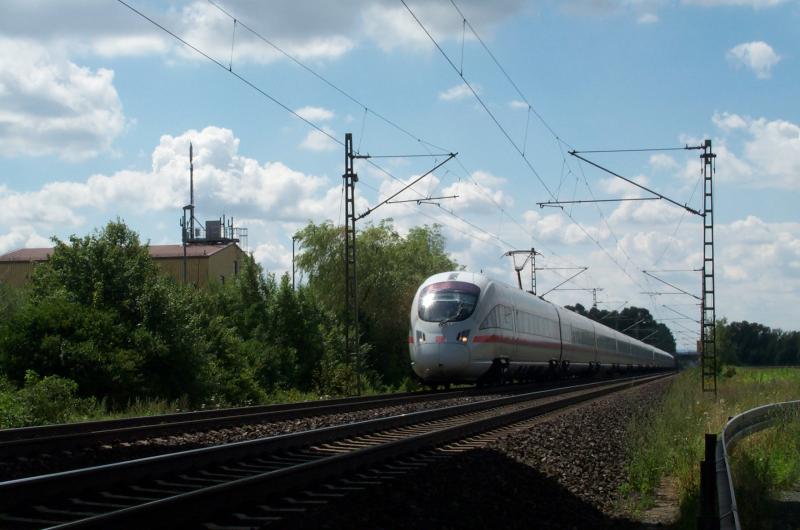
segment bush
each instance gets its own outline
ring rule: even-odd
[[[101,408],[93,398],[77,398],[78,385],[74,381],[56,376],[49,376],[42,378],[34,371],[28,370],[25,375],[25,386],[17,391],[6,379],[0,380],[0,427],[9,428],[58,423],[83,420],[100,414]]]

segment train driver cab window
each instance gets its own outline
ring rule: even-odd
[[[466,320],[473,313],[480,293],[480,287],[470,283],[457,281],[447,281],[432,284],[425,287],[420,294],[418,312],[420,319],[430,322],[449,322]]]

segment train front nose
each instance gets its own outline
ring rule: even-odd
[[[442,367],[439,361],[439,344],[419,342],[416,345],[416,354],[413,363],[413,370],[422,380],[438,380],[443,378],[443,372]]]
[[[454,382],[464,378],[469,364],[469,351],[466,339],[462,340],[459,333],[438,330],[438,333],[417,333],[413,363],[413,369],[418,376],[426,381],[441,381]]]

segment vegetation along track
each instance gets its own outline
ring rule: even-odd
[[[142,459],[0,483],[0,526],[19,528],[63,527],[68,528],[110,528],[175,527],[179,522],[189,526],[225,518],[238,506],[248,503],[264,504],[284,492],[323,483],[352,472],[508,425],[541,414],[663,377],[659,375],[591,383],[502,397],[449,407],[248,441],[186,451]],[[265,514],[251,518],[245,526],[267,522],[275,515]]]
[[[375,395],[294,403],[207,410],[160,415],[42,426],[0,430],[0,453],[8,457],[53,453],[77,447],[87,447],[110,442],[121,442],[211,430],[243,425],[293,420],[311,417],[427,402],[444,401],[450,399],[477,397],[500,393],[524,392],[532,387],[526,384],[486,389],[469,389],[435,392],[426,391]],[[537,386],[537,388],[551,388],[565,385],[564,381]]]

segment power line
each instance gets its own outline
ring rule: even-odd
[[[467,87],[486,112],[492,119],[508,141],[522,158],[527,166],[549,194],[553,200],[558,200],[551,190],[546,184],[539,173],[533,166],[530,161],[496,117],[491,111],[473,87],[439,44],[405,1],[401,0],[401,2],[416,22]],[[570,214],[567,214],[571,221],[592,241],[636,284],[639,284],[600,243]],[[539,116],[542,122],[559,142],[560,139],[553,129]],[[510,77],[491,53],[494,60],[510,80]],[[452,0],[451,1],[465,21],[466,19]],[[471,30],[479,37],[470,24]],[[483,43],[484,48],[488,50],[488,46]],[[520,94],[519,88],[514,85]]]
[[[683,147],[650,148],[619,149],[607,149],[585,150],[574,151],[577,153],[616,153],[639,152],[673,151],[684,150],[699,149],[696,147],[690,147],[688,144]]]
[[[230,18],[236,23],[254,35],[260,40],[293,62],[350,101],[364,109],[364,115],[362,121],[362,132],[367,114],[371,114],[400,132],[419,143],[424,149],[428,150],[430,156],[445,156],[449,153],[436,154],[429,151],[428,146],[441,151],[449,151],[419,137],[389,118],[373,109],[341,87],[334,83],[266,37],[233,15],[213,0],[208,0],[208,2],[226,16]],[[500,209],[501,213],[513,220],[523,231],[526,235],[530,235],[527,229],[514,218],[503,208],[496,203],[489,193],[475,182],[470,173],[461,162],[459,158],[455,160],[484,195]],[[399,182],[403,182],[381,167],[367,161],[389,177]],[[423,198],[426,196],[415,189],[413,191]],[[370,158],[383,158],[374,156]],[[339,145],[344,145],[338,140]],[[411,155],[415,156],[425,156],[423,155]],[[362,139],[360,137],[359,146]]]
[[[476,99],[498,127],[509,142],[521,156],[540,183],[551,196],[554,200],[556,198],[539,173],[533,166],[516,143],[511,137],[507,130],[505,129],[474,88],[455,65],[436,40],[422,23],[404,0],[400,0],[407,10],[440,52],[471,92]]]
[[[116,0],[121,4],[130,10],[177,40],[200,55],[204,57],[264,96],[280,107],[338,144],[344,146],[342,142],[319,126],[299,114],[242,76],[198,48],[182,38],[156,21],[135,8],[123,0]]]
[[[451,152],[450,151],[422,139],[397,123],[371,108],[331,81],[261,34],[230,13],[213,0],[206,0],[213,6],[247,30],[263,42],[268,45],[293,62],[358,106],[363,108],[365,112],[371,114],[402,133],[422,144],[425,144],[441,151]],[[342,146],[345,144],[339,142]]]

